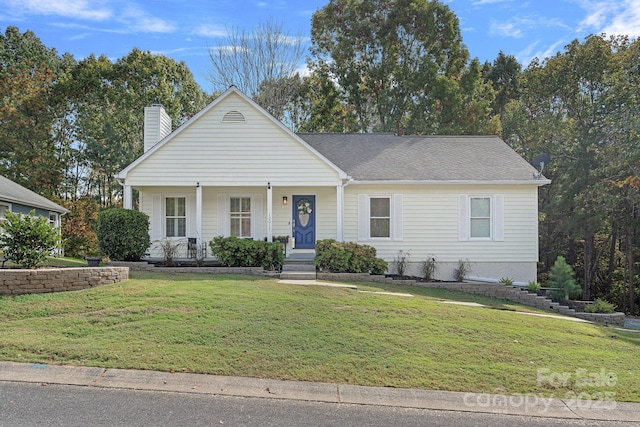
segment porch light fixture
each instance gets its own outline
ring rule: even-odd
[[[287,205],[288,201],[288,197],[287,196],[283,196],[282,201],[283,205]]]

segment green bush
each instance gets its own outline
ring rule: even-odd
[[[528,282],[527,291],[536,292],[540,290],[540,286],[537,282],[533,281]]]
[[[148,215],[138,211],[120,208],[115,208],[102,211],[98,214],[97,228],[96,232],[100,249],[103,254],[114,260],[123,261],[139,261],[146,253],[150,245],[149,228],[149,219]]]
[[[589,304],[585,307],[585,311],[589,313],[613,313],[615,310],[615,305],[605,300],[598,298],[593,304]]]
[[[24,268],[32,268],[37,266],[44,261],[49,254],[58,246],[59,236],[58,231],[49,224],[48,218],[41,216],[35,216],[35,211],[31,211],[30,215],[8,212],[5,213],[6,221],[3,222],[2,226],[4,233],[0,235],[0,248],[2,248],[4,256]]]
[[[554,264],[550,270],[549,275],[548,285],[551,289],[548,292],[552,299],[558,301],[564,301],[573,298],[579,297],[582,291],[579,285],[576,284],[573,277],[574,273],[570,266],[566,262],[564,257],[558,256]]]
[[[376,249],[367,245],[362,245],[352,242],[338,242],[332,239],[326,239],[316,242],[316,249],[315,264],[319,269],[331,272],[358,273],[383,274],[386,272],[388,267],[387,262],[377,257]]]
[[[282,266],[284,260],[284,256],[281,243],[249,240],[235,237],[227,237],[217,236],[209,244],[212,251],[222,265],[232,267],[261,267],[271,270],[279,270]]]

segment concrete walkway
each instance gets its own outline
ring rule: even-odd
[[[611,401],[576,401],[572,399],[559,399],[545,398],[533,394],[513,395],[470,393],[358,386],[315,382],[289,381],[180,373],[115,369],[7,362],[0,362],[0,381],[38,383],[46,386],[50,384],[203,394],[276,399],[286,399],[335,403],[391,406],[423,409],[503,414],[555,418],[620,421],[637,424],[640,420],[640,404]]]

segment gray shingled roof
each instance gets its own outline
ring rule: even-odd
[[[392,134],[343,134],[321,133],[298,133],[300,137],[325,157],[358,181],[396,180],[453,181],[531,181],[536,170],[497,136],[396,136]]]
[[[37,208],[62,213],[68,212],[68,210],[55,203],[16,183],[0,175],[0,201],[4,201],[24,205],[31,208]]]

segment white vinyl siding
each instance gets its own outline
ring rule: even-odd
[[[403,203],[402,194],[388,195],[364,194],[358,194],[358,240],[362,241],[383,239],[390,240],[403,240]]]
[[[379,256],[391,262],[400,250],[411,251],[411,261],[418,263],[430,255],[435,256],[439,263],[456,263],[461,259],[469,259],[471,263],[493,262],[498,263],[529,263],[535,267],[538,257],[537,186],[506,186],[491,185],[483,186],[431,185],[392,185],[384,186],[362,185],[350,185],[345,187],[344,220],[344,240],[362,242],[376,247]],[[387,195],[402,192],[402,216],[404,235],[401,240],[371,239],[364,233],[367,216],[360,222],[361,210],[367,206],[360,199],[381,190]],[[458,221],[460,209],[466,203],[459,203],[459,195],[466,192],[467,196],[461,200],[468,202],[470,190],[479,195],[492,195],[495,204],[503,206],[502,211],[494,210],[495,223],[502,223],[502,227],[494,227],[494,239],[469,240],[468,231],[464,233],[464,224],[468,230],[469,221]],[[458,232],[466,235],[460,239]]]
[[[339,173],[310,148],[270,120],[260,111],[247,104],[240,96],[232,93],[213,108],[192,122],[173,138],[155,151],[142,162],[128,172],[126,182],[133,187],[153,186],[195,186],[198,181],[202,187],[266,187],[268,181],[275,188],[285,185],[308,186],[334,186],[343,184]],[[245,122],[224,122],[223,117],[231,111],[243,114]]]

